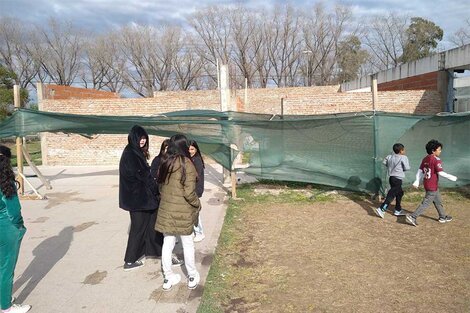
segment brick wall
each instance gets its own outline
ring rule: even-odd
[[[400,79],[378,84],[378,90],[381,91],[407,90],[438,90],[438,72],[433,72]]]
[[[275,114],[281,114],[281,98],[284,98],[284,114],[324,114],[368,111],[372,110],[372,96],[370,92],[352,93],[338,93],[339,86],[326,86],[324,87],[310,87],[251,89],[247,90],[247,100],[245,104],[245,90],[241,89],[232,91],[231,100],[231,107],[245,112]],[[219,92],[215,90],[200,91],[156,92],[154,98],[137,98],[77,99],[59,100],[45,99],[40,102],[41,109],[45,111],[79,114],[114,115],[141,115],[146,116],[157,115],[165,112],[192,109],[209,109],[216,110],[220,109]],[[49,165],[76,165],[117,164],[123,149],[127,143],[127,135],[99,135],[94,139],[90,139],[77,135],[51,134],[47,133],[42,136],[42,149],[43,163]],[[378,93],[378,104],[376,110],[380,111],[421,114],[434,114],[442,111],[442,105],[439,92],[432,90],[409,90],[405,91],[384,91]],[[153,157],[158,153],[162,138],[151,136],[150,141],[150,152]]]
[[[120,95],[117,93],[92,89],[78,88],[69,86],[57,85],[44,85],[44,90],[43,99],[53,99],[57,100],[70,99],[95,99],[116,98],[120,98]]]

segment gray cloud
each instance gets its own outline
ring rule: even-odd
[[[187,17],[196,10],[211,4],[225,4],[244,3],[252,7],[263,7],[267,8],[285,2],[278,0],[226,1],[208,0],[177,0],[158,1],[152,0],[72,0],[0,0],[0,15],[16,17],[26,22],[42,24],[46,22],[48,18],[52,17],[71,21],[75,24],[90,30],[102,31],[111,28],[132,23],[156,25],[162,23],[178,24],[183,25]],[[407,14],[411,16],[419,16],[431,20],[444,29],[446,35],[450,35],[456,31],[464,24],[464,20],[469,17],[470,7],[470,1],[458,0],[435,0],[431,2],[427,0],[385,0],[379,1],[373,0],[343,0],[342,4],[351,5],[355,16],[360,18],[377,14],[384,14],[391,11],[401,14]],[[308,1],[297,0],[289,2],[299,8],[309,9],[313,4]],[[329,6],[334,4],[323,2]]]

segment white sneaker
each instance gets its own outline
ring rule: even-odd
[[[375,209],[375,213],[380,217],[383,219],[384,218],[385,212],[379,207],[380,208]]]
[[[171,276],[170,277],[169,279],[165,278],[162,287],[164,291],[167,291],[171,289],[174,285],[178,284],[181,280],[181,275],[179,274],[175,274]]]
[[[30,305],[26,305],[14,304],[10,307],[9,312],[10,313],[24,313],[28,312],[31,308],[31,306]]]
[[[203,234],[196,234],[193,239],[194,242],[199,242],[205,239],[205,235]]]
[[[198,285],[200,281],[200,277],[199,273],[197,273],[193,276],[189,276],[188,279],[188,289],[195,289]]]

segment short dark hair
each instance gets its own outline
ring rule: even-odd
[[[404,145],[400,143],[396,143],[393,145],[393,149],[394,153],[399,154],[403,149],[404,151]]]
[[[427,154],[431,154],[435,151],[436,151],[440,146],[442,150],[443,144],[438,141],[434,139],[432,139],[427,143],[425,149],[426,147]]]

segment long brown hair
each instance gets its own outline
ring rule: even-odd
[[[186,164],[185,159],[188,158],[189,160],[189,148],[187,138],[183,135],[178,134],[170,137],[167,153],[163,157],[159,168],[159,172],[157,180],[158,183],[167,183],[173,172],[175,172],[175,167],[178,161],[181,166],[182,170],[181,181],[180,179],[181,184],[184,184],[186,177]]]

